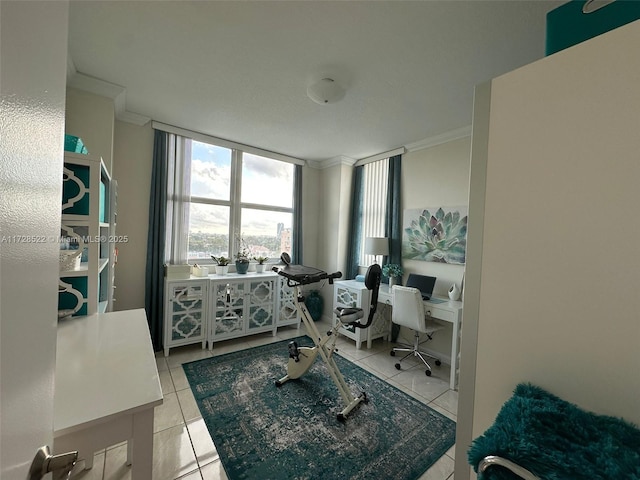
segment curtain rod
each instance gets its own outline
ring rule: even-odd
[[[360,166],[380,160],[394,156],[406,153],[405,147],[401,147],[390,151],[384,152],[368,157],[358,160],[353,166]]]
[[[206,143],[209,143],[228,148],[240,150],[257,155],[264,156],[269,158],[299,165],[306,165],[306,161],[297,158],[247,145],[201,133],[162,123],[156,121],[152,121],[152,128],[182,136]]]

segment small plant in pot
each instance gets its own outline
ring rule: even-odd
[[[266,263],[269,259],[268,257],[258,256],[257,257],[253,257],[253,259],[257,262],[258,262],[256,266],[256,273],[260,273],[264,272],[265,266],[265,261]]]
[[[226,257],[222,256],[216,257],[212,254],[211,257],[216,263],[217,264],[215,268],[216,270],[216,274],[220,275],[224,275],[229,272],[228,271],[230,259]]]
[[[382,268],[382,274],[389,278],[389,288],[396,284],[398,277],[402,277],[403,273],[403,269],[401,265],[397,264],[385,264]]]
[[[235,256],[235,261],[236,269],[237,273],[242,274],[246,274],[248,270],[250,264],[250,260],[251,256],[250,251],[244,239],[243,239],[241,235],[236,237],[239,239],[239,249]]]

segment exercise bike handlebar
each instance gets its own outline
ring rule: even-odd
[[[283,268],[275,266],[271,269],[287,279],[287,286],[292,287],[299,285],[305,285],[319,282],[323,280],[328,280],[331,285],[334,279],[338,279],[342,277],[342,273],[340,272],[329,273],[316,269],[299,265],[288,265]]]

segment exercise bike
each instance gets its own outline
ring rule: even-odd
[[[337,350],[335,345],[340,327],[350,325],[356,328],[368,328],[372,323],[376,310],[378,293],[381,277],[381,267],[376,264],[370,266],[365,277],[366,288],[372,291],[369,315],[365,324],[359,322],[364,316],[363,308],[338,308],[334,310],[338,320],[335,326],[322,337],[304,302],[305,298],[302,293],[302,286],[326,280],[332,285],[334,279],[342,278],[341,272],[329,273],[315,268],[291,264],[290,256],[285,252],[280,256],[284,267],[274,266],[273,270],[287,279],[287,285],[295,289],[295,300],[297,310],[315,346],[311,347],[299,346],[294,340],[288,344],[289,358],[287,366],[287,375],[274,382],[278,388],[289,380],[299,378],[309,370],[319,354],[327,366],[329,373],[341,396],[346,406],[337,416],[338,421],[344,422],[348,414],[357,406],[368,401],[366,393],[362,392],[356,398],[351,392],[334,359],[333,355]]]

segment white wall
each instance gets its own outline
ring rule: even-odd
[[[150,122],[143,126],[138,126],[116,120],[115,125],[114,161],[113,176],[118,182],[118,210],[116,232],[118,236],[127,236],[128,241],[118,244],[118,263],[115,270],[115,275],[114,310],[124,310],[144,307],[149,204],[153,148],[153,132]]]
[[[640,45],[640,21],[630,24],[493,80],[490,89],[490,110],[484,114],[489,127],[488,139],[476,137],[487,148],[473,157],[471,202],[485,202],[482,232],[469,228],[469,239],[482,244],[477,257],[469,258],[462,344],[460,397],[456,459],[456,478],[470,478],[465,456],[466,445],[492,424],[499,409],[518,382],[530,381],[588,410],[621,417],[640,425],[637,400],[640,396],[640,317],[640,255],[637,245],[640,229],[637,219],[640,139],[640,97],[638,93],[640,58],[630,45]],[[486,171],[486,182],[474,182],[473,175]]]
[[[470,136],[405,154],[402,161],[402,209],[413,209],[429,207],[446,207],[467,206],[469,193],[470,143]],[[415,273],[437,277],[434,294],[446,298],[449,287],[454,283],[461,286],[465,265],[452,265],[403,259],[404,277],[405,283],[409,273]],[[448,325],[443,330],[439,331],[425,347],[430,351],[441,352],[443,361],[449,361],[452,330]],[[410,340],[411,334],[403,330],[402,337]]]
[[[353,172],[352,166],[339,163],[319,170],[319,190],[315,208],[310,214],[318,220],[317,242],[318,248],[317,263],[307,263],[307,265],[331,272],[340,271],[345,273],[347,264],[347,251],[350,216],[351,187]],[[333,286],[327,282],[321,290],[324,303],[323,317],[329,321],[332,317]]]
[[[322,214],[320,206],[321,204],[319,195],[320,175],[320,170],[313,168],[303,167],[302,174],[302,185],[303,195],[302,206],[303,210],[302,227],[304,233],[303,242],[303,256],[302,263],[308,265],[316,265],[318,261],[319,235],[320,225],[319,219]]]
[[[109,172],[113,173],[113,153],[115,110],[114,103],[112,99],[90,93],[73,88],[67,88],[65,123],[65,133],[80,137],[91,155],[102,158]]]
[[[408,153],[403,156],[402,165],[402,205],[404,210],[431,207],[445,207],[468,206],[470,155],[470,136],[428,148]],[[449,288],[454,281],[460,287],[464,270],[464,265],[452,265],[403,259],[404,277],[405,282],[409,273],[417,273],[437,277],[434,294],[446,297]]]

